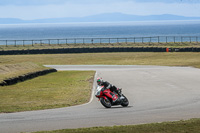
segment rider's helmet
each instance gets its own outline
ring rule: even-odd
[[[102,84],[103,80],[100,76],[98,79],[97,77],[97,84],[100,85]]]

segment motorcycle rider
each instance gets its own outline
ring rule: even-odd
[[[106,81],[102,81],[104,80],[100,77],[98,78],[97,79],[97,84],[100,86],[104,86],[105,89],[110,89],[113,93],[113,91],[117,93],[121,100],[125,98],[121,95],[121,94],[117,88],[108,82]]]

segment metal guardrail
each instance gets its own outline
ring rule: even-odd
[[[127,43],[125,44],[132,43],[182,43],[186,42],[193,43],[193,42],[198,43],[200,42],[200,36],[154,36],[150,37],[139,37],[121,38],[74,38],[56,39],[42,39],[24,40],[0,40],[0,45],[9,46],[13,45],[15,46],[22,45],[22,46],[29,45],[33,45],[31,46],[38,45],[49,45],[72,44],[102,44],[121,43]]]

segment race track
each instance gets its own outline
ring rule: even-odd
[[[173,121],[194,118],[200,118],[200,69],[188,67],[141,66],[107,66],[101,65],[91,66],[87,65],[83,66],[67,66],[64,65],[60,66],[49,66],[57,69],[58,70],[96,70],[96,77],[100,76],[106,80],[120,88],[123,88],[123,93],[128,98],[130,103],[128,107],[124,108],[120,106],[116,106],[109,109],[104,108],[93,94],[90,102],[86,104],[77,106],[55,109],[46,110],[4,114],[0,114],[0,132],[4,133],[23,132],[28,132],[46,130],[53,130],[71,128],[91,127],[98,126],[128,125],[146,123],[169,121]]]

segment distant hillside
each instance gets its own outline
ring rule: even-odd
[[[173,15],[168,14],[158,15],[140,16],[135,15],[131,15],[119,13],[104,13],[106,14],[92,15],[94,16],[80,17],[62,18],[56,18],[44,19],[28,20],[24,20],[12,18],[0,18],[0,24],[11,24],[28,23],[59,23],[76,22],[110,22],[127,21],[150,21],[155,20],[153,21],[166,20],[200,20],[200,17],[188,17]]]
[[[25,23],[23,20],[14,18],[0,18],[0,24],[10,24],[21,23]]]

